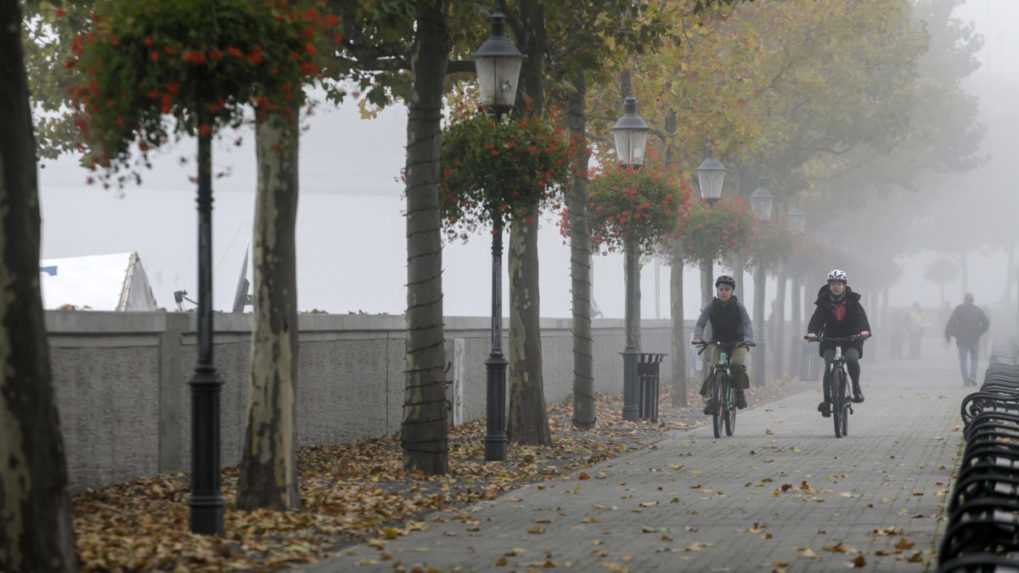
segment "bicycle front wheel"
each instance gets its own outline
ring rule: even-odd
[[[725,399],[723,405],[723,423],[726,436],[730,437],[734,434],[736,416],[735,399],[735,391],[732,384],[727,383],[725,386]]]
[[[721,412],[723,411],[722,394],[721,390],[725,382],[724,377],[716,376],[712,388],[712,396],[715,407],[712,413],[713,427],[713,432],[716,439],[721,437],[722,427]]]
[[[831,378],[832,414],[835,437],[839,438],[843,437],[844,419],[846,412],[845,406],[846,402],[845,395],[845,374],[840,368],[833,371]]]
[[[848,422],[851,406],[851,402],[848,397],[847,377],[844,371],[841,376],[840,391],[842,405],[841,426],[841,431],[842,437],[848,437]]]

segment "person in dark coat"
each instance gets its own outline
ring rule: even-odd
[[[860,384],[861,370],[859,362],[863,355],[863,340],[871,335],[869,321],[861,302],[861,295],[853,291],[848,285],[848,276],[844,271],[836,269],[829,273],[827,283],[819,291],[815,309],[808,326],[807,339],[816,339],[821,336],[839,338],[843,337],[860,336],[859,340],[842,346],[852,383],[853,401],[859,403],[865,401]],[[827,378],[835,353],[835,343],[822,342],[819,351],[825,362],[824,401],[819,404],[818,409],[826,418],[831,415],[831,397]]]
[[[722,343],[729,358],[730,369],[735,383],[736,405],[740,410],[747,407],[745,391],[749,386],[746,364],[749,346],[753,345],[753,328],[750,316],[743,305],[734,294],[735,281],[731,276],[723,275],[716,279],[717,296],[703,308],[694,330],[693,343],[698,344],[704,342],[705,330],[710,323],[712,341]],[[717,405],[709,395],[711,370],[720,358],[721,348],[711,347],[707,359],[709,365],[700,392],[705,399],[704,414],[709,415],[717,409]]]
[[[964,303],[955,308],[946,324],[945,331],[945,339],[947,344],[955,336],[959,354],[960,368],[964,385],[976,386],[979,341],[982,336],[989,328],[989,320],[984,311],[974,304],[974,296],[968,292],[964,297]]]

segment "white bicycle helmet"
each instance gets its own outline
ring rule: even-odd
[[[834,269],[827,275],[827,281],[829,282],[836,281],[846,283],[848,283],[848,276],[846,272],[842,270],[838,269]]]

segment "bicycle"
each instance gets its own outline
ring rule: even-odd
[[[843,345],[854,343],[866,337],[855,335],[848,337],[803,337],[809,342],[825,343],[826,342],[834,344],[835,355],[831,363],[831,370],[825,374],[824,382],[830,391],[826,394],[831,397],[831,413],[833,419],[835,438],[848,437],[848,418],[853,412],[852,402],[848,395],[847,386],[849,378],[845,358],[843,354]]]
[[[728,346],[743,346],[749,348],[754,344],[745,342],[736,344],[713,341],[693,341],[692,345],[701,347],[697,355],[700,355],[710,346],[719,346],[719,359],[712,369],[710,395],[715,404],[715,408],[712,414],[714,438],[720,438],[723,428],[727,438],[734,434],[737,409],[735,395],[736,388],[733,383],[729,365],[729,354],[723,349]]]

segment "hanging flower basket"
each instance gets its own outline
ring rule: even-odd
[[[482,113],[473,113],[448,126],[442,133],[442,152],[441,203],[445,231],[449,239],[459,238],[466,240],[468,235],[493,223],[493,212],[503,221],[530,221],[543,208],[559,209],[561,193],[568,180],[569,150],[565,135],[547,120],[535,117],[500,122]]]
[[[603,247],[608,251],[622,250],[626,238],[631,237],[636,240],[640,253],[652,253],[657,249],[662,239],[671,235],[675,230],[678,214],[684,207],[690,195],[688,186],[681,184],[678,178],[652,168],[637,170],[615,166],[603,170],[592,178],[588,188],[592,238],[595,248]],[[564,217],[564,234],[568,228],[568,212]]]
[[[253,104],[259,116],[303,103],[302,86],[320,75],[327,60],[323,58],[342,38],[336,30],[339,18],[324,11],[321,3],[301,3],[298,8],[283,0],[133,0],[100,3],[92,19],[91,30],[75,38],[65,67],[76,71],[78,80],[70,89],[77,125],[87,143],[86,166],[117,169],[130,163],[130,146],[136,142],[142,154],[166,142],[170,134],[207,135],[225,125],[238,126],[243,120],[246,107]]]
[[[712,206],[701,200],[692,201],[689,206],[682,214],[682,221],[679,237],[683,242],[684,252],[693,260],[702,262],[719,260],[727,254],[746,252],[753,236],[753,221],[748,204],[741,198],[724,198]]]

